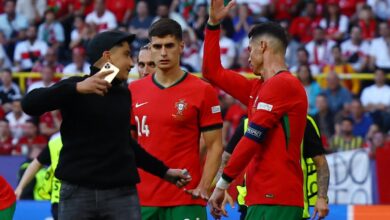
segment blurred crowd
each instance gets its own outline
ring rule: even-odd
[[[244,73],[250,72],[247,34],[253,24],[270,20],[280,22],[288,31],[290,40],[286,56],[290,71],[296,74],[306,90],[309,103],[308,114],[312,115],[318,123],[324,145],[329,153],[365,147],[370,148],[374,159],[376,147],[390,146],[390,88],[385,79],[390,71],[390,0],[237,0],[237,6],[230,12],[230,16],[221,23],[222,31],[220,40],[221,50],[221,60],[224,67]],[[89,73],[89,64],[86,55],[85,48],[91,38],[97,33],[108,30],[117,29],[137,34],[132,51],[135,62],[140,49],[148,43],[148,28],[155,21],[162,17],[169,17],[179,22],[183,29],[183,39],[185,46],[181,62],[182,68],[190,72],[200,72],[202,65],[204,29],[207,22],[209,1],[204,0],[44,0],[0,0],[0,105],[0,155],[25,155],[30,159],[35,158],[46,145],[49,137],[60,129],[61,116],[58,111],[49,112],[38,118],[27,116],[21,109],[20,101],[24,93],[36,88],[50,86],[60,79],[55,78],[55,73],[74,74]],[[227,142],[246,113],[246,107],[226,94],[220,91],[220,98],[224,119],[224,142]],[[22,92],[13,75],[18,72],[38,72],[42,77],[38,80],[32,78],[26,80],[27,90]],[[347,76],[355,73],[371,73],[375,81],[364,81]]]

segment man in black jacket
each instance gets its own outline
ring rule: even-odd
[[[128,73],[132,66],[130,46],[134,36],[127,33],[116,31],[109,31],[98,34],[89,44],[87,50],[91,64],[91,77],[73,77],[59,82],[52,87],[36,89],[27,94],[22,102],[23,111],[31,115],[40,115],[45,112],[60,109],[63,119],[61,131],[63,145],[55,175],[63,182],[60,193],[59,216],[60,220],[77,219],[141,219],[137,193],[135,185],[140,181],[137,171],[137,167],[169,181],[180,187],[188,183],[192,178],[188,175],[183,175],[183,170],[177,169],[170,169],[159,160],[148,153],[135,141],[130,136],[130,94],[126,84]],[[113,72],[109,71],[99,72],[106,62],[110,62],[120,69],[113,82],[109,83],[103,78]]]

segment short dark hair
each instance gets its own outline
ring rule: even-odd
[[[354,122],[352,118],[350,117],[342,117],[340,121],[340,123],[345,122],[343,121],[347,121],[351,123],[352,124],[354,124]]]
[[[287,48],[288,44],[288,40],[286,30],[279,24],[275,22],[264,22],[254,26],[251,30],[248,35],[249,38],[255,38],[264,35],[269,35],[279,40],[282,44],[285,50]]]
[[[12,75],[12,70],[9,68],[5,68],[0,71],[3,73],[8,73]]]
[[[149,34],[148,34],[150,39],[153,37],[164,37],[168,35],[172,35],[173,36],[178,40],[182,41],[182,29],[179,23],[172,19],[166,18],[162,18],[157,21],[153,23],[149,29]]]
[[[309,53],[305,47],[299,47],[297,50],[297,52],[300,52],[301,51],[305,53],[307,57],[309,57]]]

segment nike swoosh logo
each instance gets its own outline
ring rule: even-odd
[[[139,103],[141,104],[136,103],[135,108],[141,107],[142,106],[146,104],[148,104],[148,102],[143,102],[145,103]]]

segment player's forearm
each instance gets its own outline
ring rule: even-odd
[[[220,167],[215,178],[218,182],[219,179],[222,175],[224,168],[228,162],[231,156],[231,154],[225,151],[224,151],[222,155],[222,158]]]
[[[251,159],[256,153],[259,149],[259,147],[260,147],[258,143],[245,137],[243,137],[238,144],[233,153],[230,159],[223,172],[222,177],[222,178],[228,182],[230,182],[243,172],[251,160]]]
[[[22,177],[17,187],[23,191],[24,188],[31,182],[33,178],[35,178],[36,173],[41,169],[42,165],[37,159],[34,159],[27,168]]]
[[[220,141],[215,141],[211,146],[207,146],[207,155],[203,171],[202,177],[198,185],[204,188],[209,189],[213,180],[215,176],[216,175],[221,163],[221,157],[223,150],[222,143],[221,145]]]
[[[315,157],[314,156],[313,160],[316,166],[317,170],[317,178],[318,192],[318,196],[321,197],[326,197],[327,195],[329,183],[329,175],[330,177],[329,169],[326,158],[324,155],[320,155]]]

